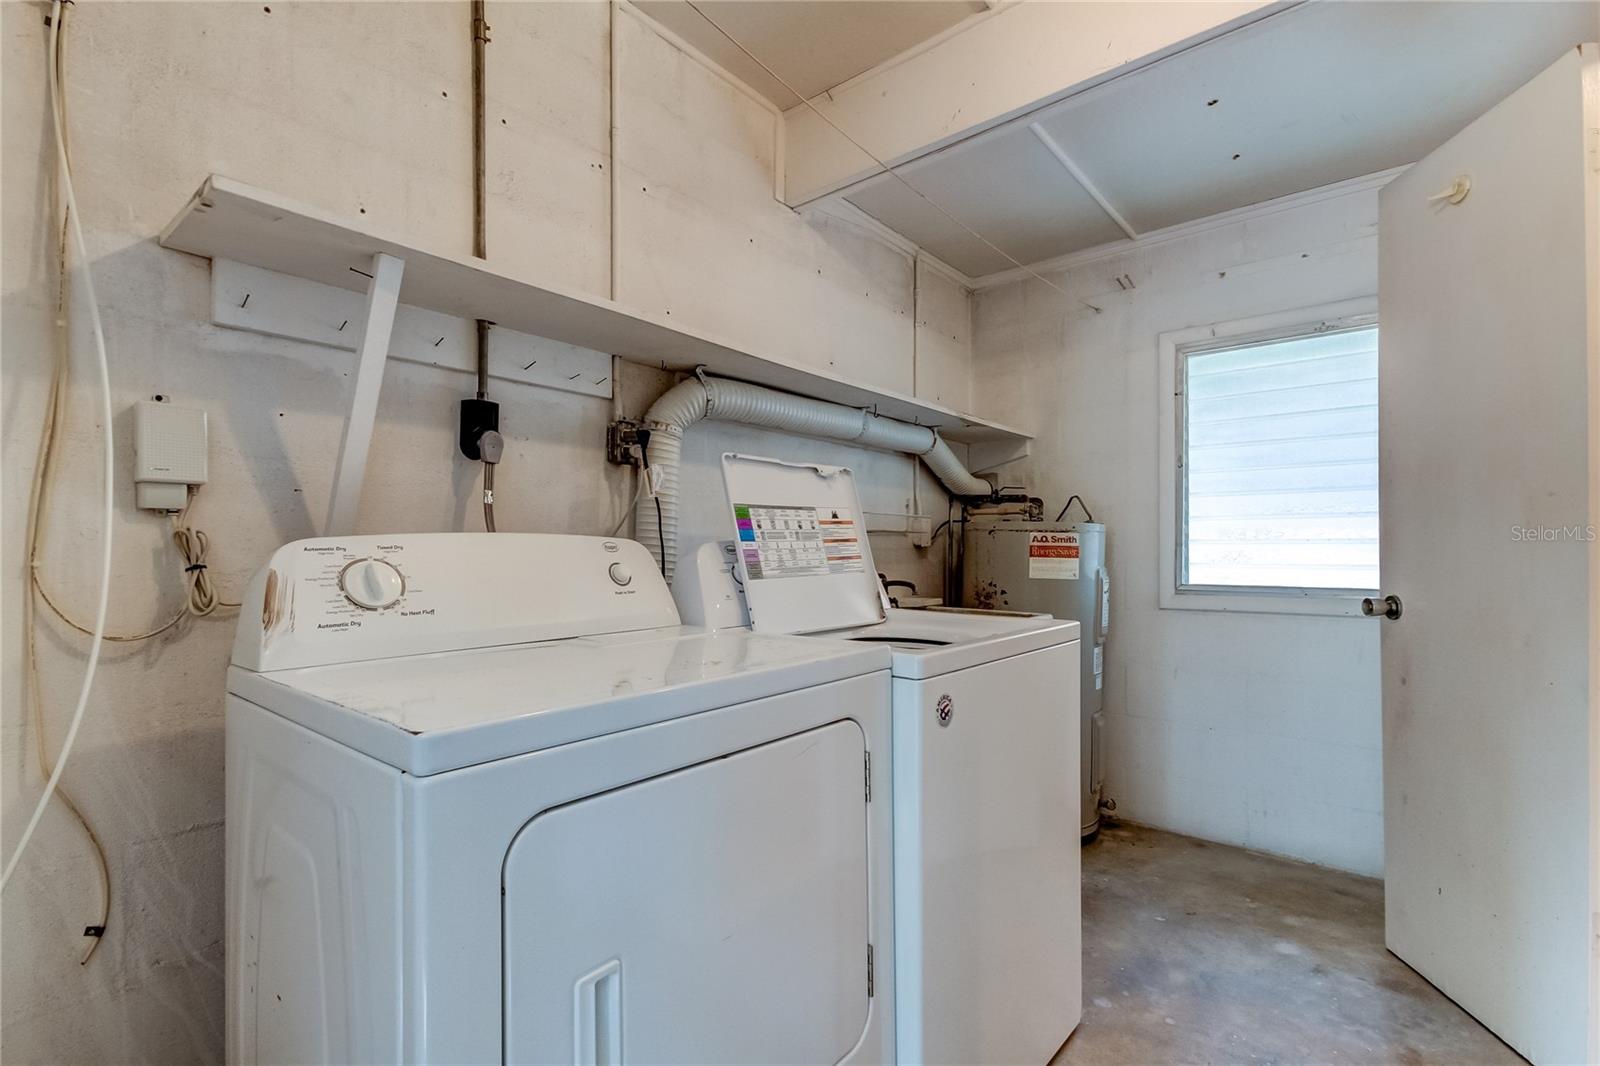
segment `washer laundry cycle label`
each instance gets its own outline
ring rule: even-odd
[[[859,525],[852,511],[830,508],[734,504],[734,511],[739,537],[739,546],[749,578],[754,579],[819,576],[857,572],[865,570]]]
[[[1028,549],[1029,570],[1028,577],[1036,579],[1065,580],[1075,580],[1079,578],[1081,549],[1079,533],[1073,532],[1035,532],[1029,534]]]

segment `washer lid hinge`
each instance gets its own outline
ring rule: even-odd
[[[865,791],[865,801],[870,804],[872,797],[872,785],[870,759],[870,752],[865,752],[864,757]]]
[[[869,998],[873,998],[875,993],[874,983],[874,951],[873,946],[870,942],[867,946],[867,994]]]

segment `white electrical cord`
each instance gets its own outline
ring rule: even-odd
[[[61,94],[57,73],[57,45],[62,15],[62,0],[53,0],[47,66],[54,138],[71,228],[78,252],[94,338],[100,387],[104,458],[103,485],[103,529],[99,592],[92,640],[77,702],[53,771],[17,845],[0,878],[0,892],[4,892],[59,783],[84,718],[98,663],[105,630],[111,578],[114,510],[113,487],[115,460],[108,361],[104,334],[73,186],[65,139]]]
[[[209,576],[206,560],[209,548],[209,538],[205,532],[183,525],[181,515],[174,523],[173,536],[174,542],[185,564],[184,572],[187,591],[186,609],[189,614],[202,617],[211,614],[218,606],[235,607],[240,605],[221,600]]]
[[[206,617],[219,608],[239,608],[241,603],[221,599],[209,575],[208,557],[210,542],[207,533],[184,524],[196,490],[192,485],[184,511],[171,513],[173,543],[184,565],[182,572],[186,593],[184,606],[165,622],[145,631],[128,634],[103,633],[100,639],[113,643],[132,643],[158,636],[172,629],[187,617]],[[39,558],[36,552],[30,566],[33,589],[62,623],[86,636],[94,636],[94,631],[74,619],[57,603],[39,577]],[[36,486],[36,499],[46,498],[41,486]]]
[[[56,239],[55,306],[50,383],[28,509],[27,534],[30,578],[35,587],[22,597],[27,703],[35,738],[34,748],[41,780],[48,780],[54,770],[54,761],[48,749],[38,663],[35,591],[44,594],[37,581],[41,544],[44,539],[49,480],[62,421],[63,398],[66,393],[68,372],[67,299],[69,221],[62,196],[60,221],[53,234]],[[91,849],[100,890],[100,904],[96,919],[83,927],[85,942],[79,957],[79,965],[87,965],[104,939],[111,908],[111,884],[109,864],[103,844],[89,819],[63,784],[53,795],[78,822]],[[65,83],[64,61],[67,44],[67,7],[63,6],[61,31],[56,40],[56,83]],[[69,114],[63,97],[62,106],[63,126],[70,130]],[[66,138],[69,158],[71,153],[70,133]]]

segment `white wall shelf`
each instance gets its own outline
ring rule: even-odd
[[[754,354],[616,303],[550,287],[494,271],[483,262],[430,251],[378,233],[361,224],[219,175],[209,177],[159,238],[164,247],[213,259],[229,260],[358,292],[367,292],[374,256],[382,254],[405,261],[398,299],[405,304],[466,319],[486,319],[513,330],[619,356],[630,362],[684,372],[703,365],[708,372],[859,408],[904,421],[935,427],[946,439],[1009,453],[1025,447],[1031,436],[1012,427],[964,414],[939,404],[862,384],[830,373]]]

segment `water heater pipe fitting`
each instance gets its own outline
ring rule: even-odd
[[[684,431],[705,419],[749,425],[917,456],[953,495],[964,497],[989,497],[994,489],[988,482],[971,474],[934,429],[874,415],[869,411],[794,395],[743,382],[710,377],[702,373],[669,389],[645,413],[644,424],[653,431],[649,448],[655,495],[641,494],[635,505],[635,535],[657,558],[669,583],[672,579],[677,555],[679,465]]]

